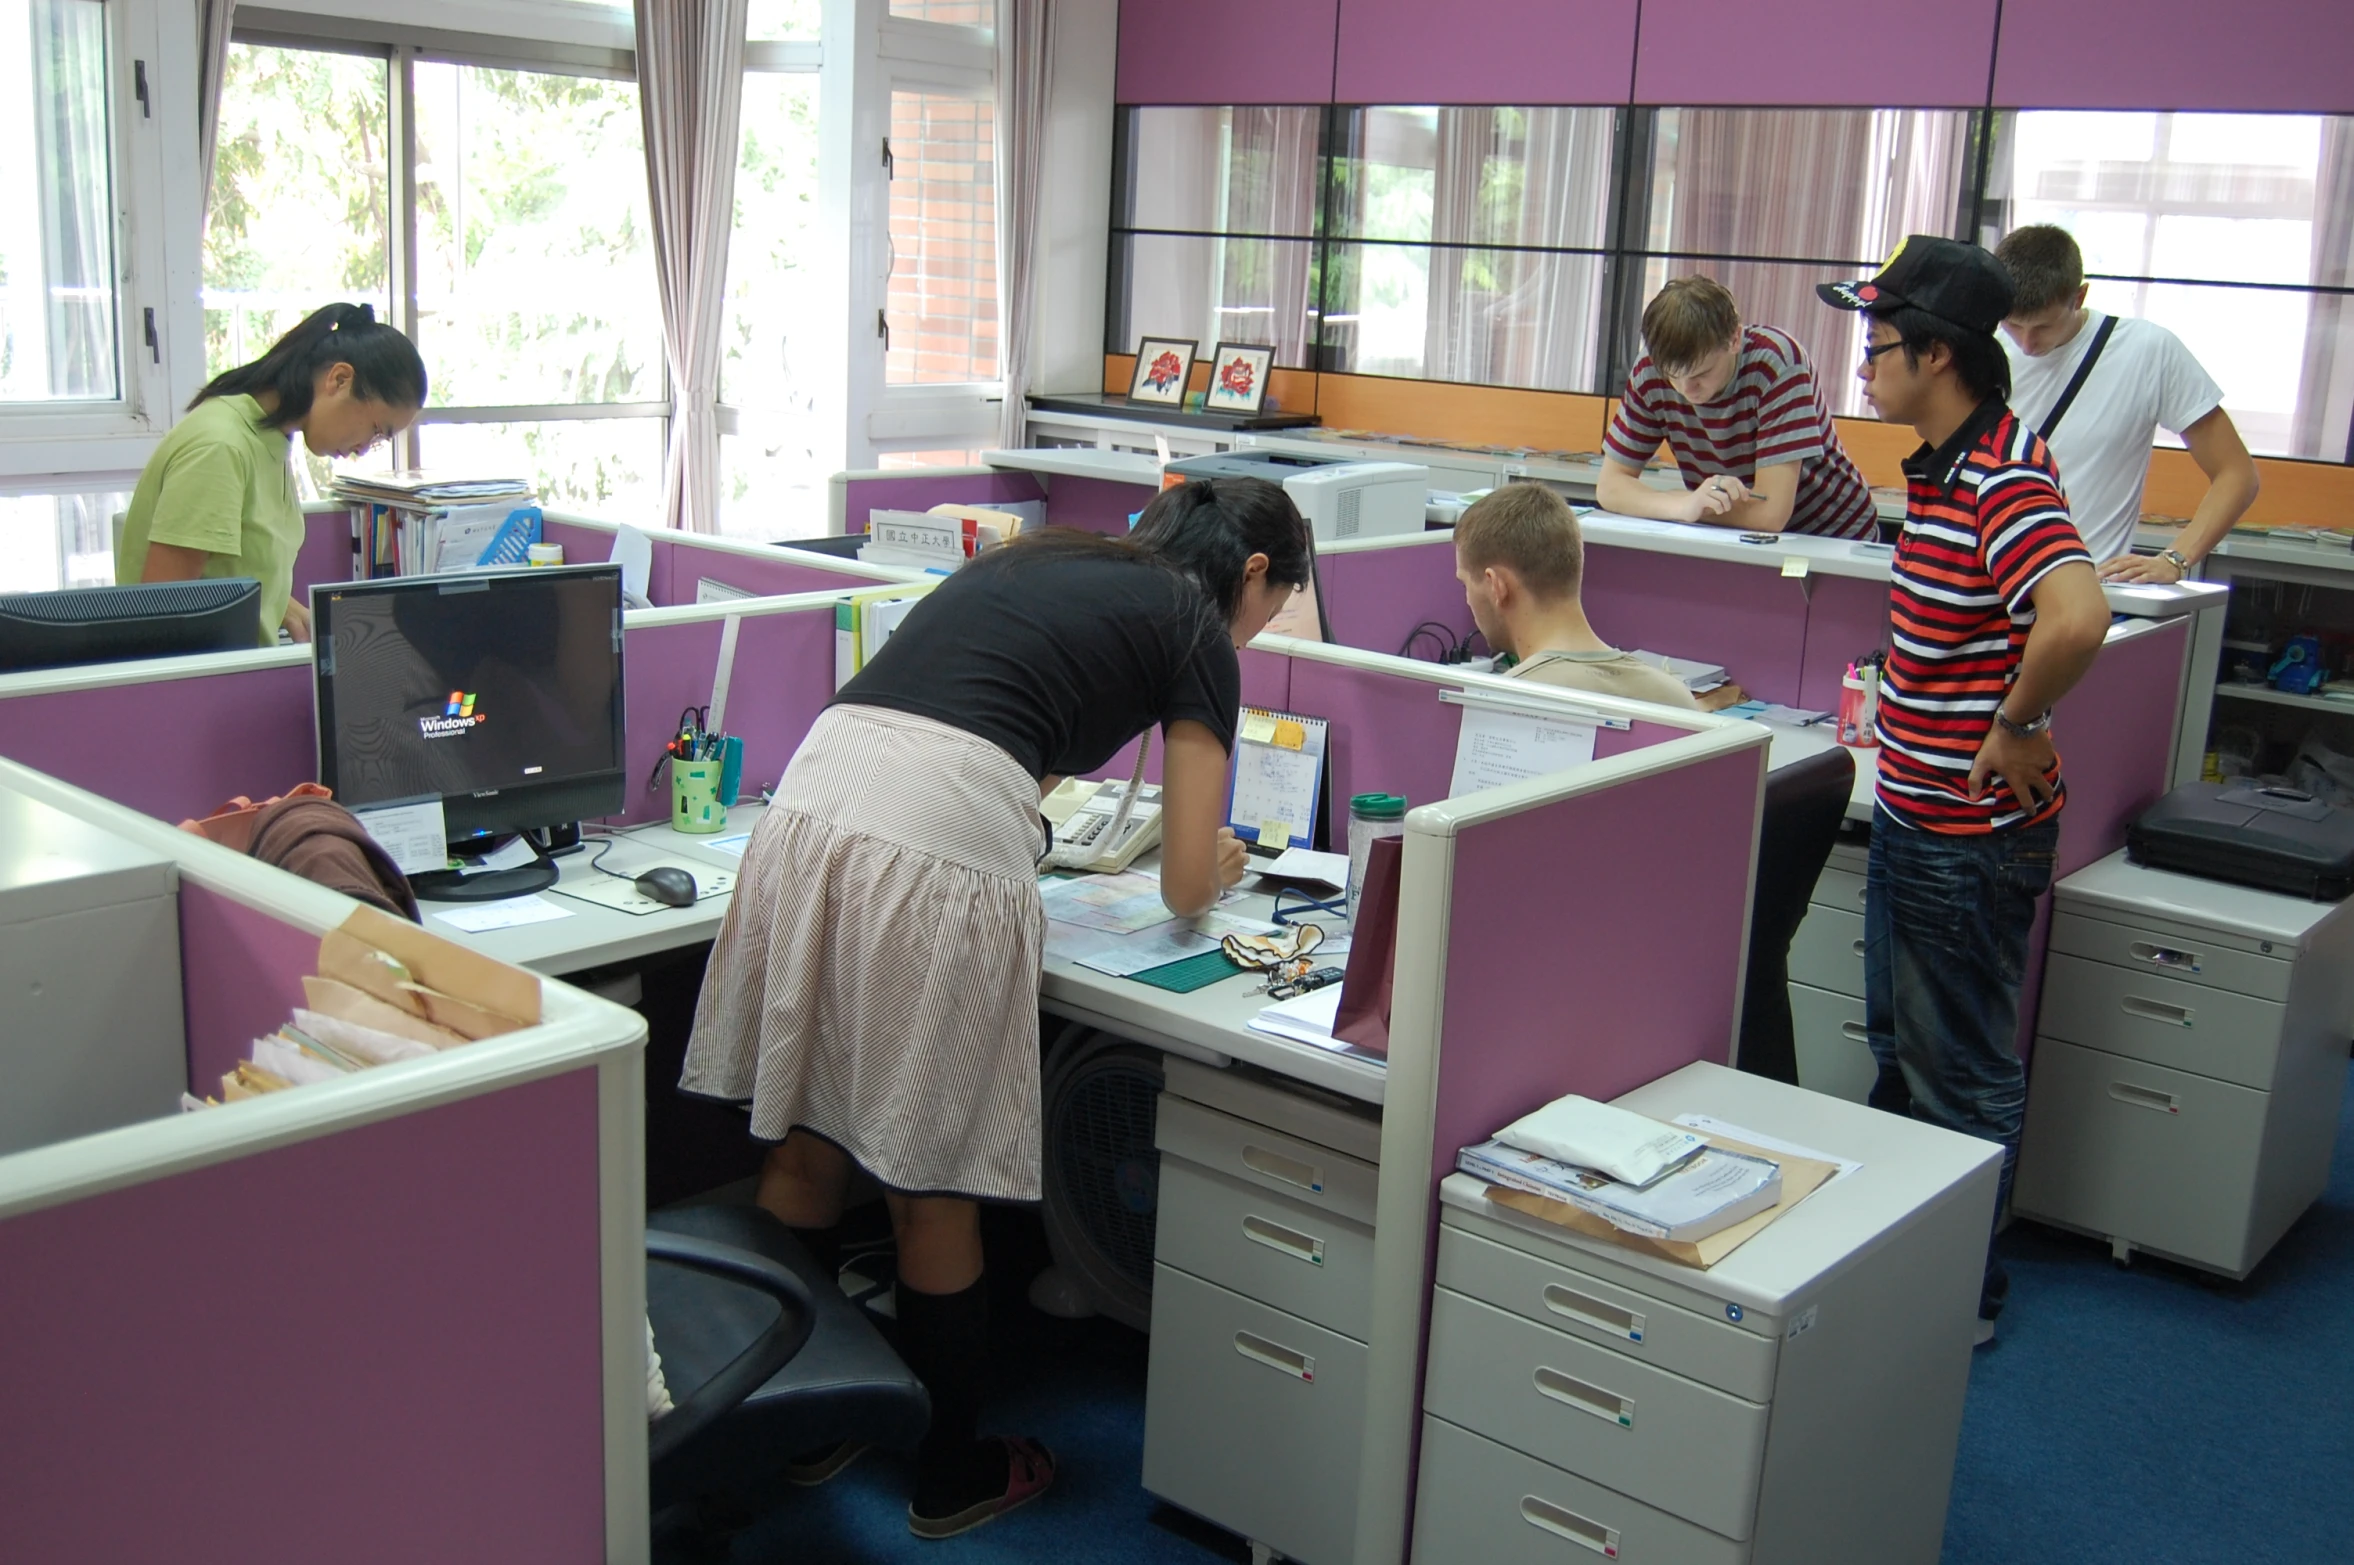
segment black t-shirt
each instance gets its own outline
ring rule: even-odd
[[[1201,723],[1231,752],[1240,706],[1239,662],[1224,625],[1187,578],[1145,561],[1052,553],[1011,545],[966,564],[914,607],[875,658],[836,695],[839,703],[875,705],[927,717],[980,736],[1003,748],[1035,777],[1087,775],[1100,767],[1148,726],[1188,719]]]

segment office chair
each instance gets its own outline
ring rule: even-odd
[[[1737,1064],[1741,1070],[1798,1085],[1794,1030],[1788,991],[1788,952],[1844,817],[1853,786],[1855,759],[1842,745],[1768,773],[1763,806]]]
[[[677,1408],[650,1428],[651,1501],[655,1510],[724,1494],[738,1506],[771,1498],[792,1455],[846,1440],[911,1451],[921,1439],[931,1416],[927,1393],[865,1316],[782,1223],[754,1205],[708,1205],[664,1209],[648,1215],[648,1304],[656,1345]],[[779,1337],[794,1338],[791,1348],[762,1367]]]

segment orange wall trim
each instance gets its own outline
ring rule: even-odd
[[[1279,369],[1271,375],[1270,394],[1285,410],[1313,409],[1327,428],[1565,452],[1597,452],[1615,397]],[[2354,527],[2354,465],[2258,457],[2261,493],[2244,520],[2258,526]],[[1840,438],[1868,482],[1876,486],[1902,485],[1901,461],[1921,443],[1910,427],[1839,417]],[[2178,449],[2154,449],[2144,504],[2149,513],[2188,518],[2206,489],[2205,478],[2187,452]],[[1114,354],[1104,360],[1104,391],[1124,394],[1133,371],[1134,356]],[[1197,361],[1188,387],[1198,391],[1207,385],[1208,363]]]

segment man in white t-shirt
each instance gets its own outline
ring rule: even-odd
[[[2080,248],[2066,231],[2048,224],[2014,229],[1995,251],[2011,275],[2017,295],[2002,332],[2012,368],[2011,407],[2050,447],[2075,523],[2106,581],[2177,582],[2224,538],[2257,496],[2259,479],[2253,462],[2222,403],[2222,393],[2180,339],[2153,322],[2088,312]],[[2207,493],[2172,547],[2153,557],[2131,553],[2156,430],[2161,425],[2179,436],[2210,482]],[[2062,408],[2081,366],[2097,351],[2098,358]]]

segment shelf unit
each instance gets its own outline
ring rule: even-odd
[[[2231,679],[2227,673],[2234,654],[2262,648],[2268,655],[2286,636],[2308,630],[2354,642],[2354,552],[2320,545],[2234,537],[2202,562],[2201,575],[2232,590],[2222,642],[2209,673],[2214,693],[2204,748],[2216,752],[2227,729],[2251,732],[2257,741],[2256,770],[2268,773],[2282,772],[2316,728],[2338,750],[2354,748],[2354,735],[2326,718],[2354,718],[2354,702],[2297,694]]]

